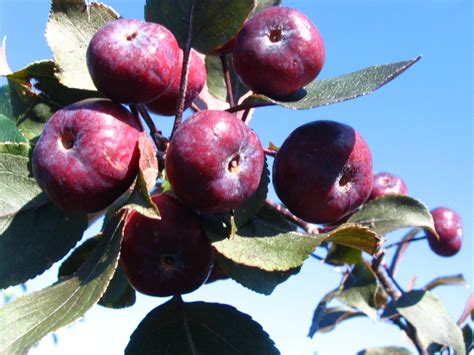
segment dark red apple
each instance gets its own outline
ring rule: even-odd
[[[293,94],[315,79],[323,67],[325,59],[325,51],[322,38],[316,26],[302,13],[294,9],[279,6],[277,7],[270,7],[258,13],[247,22],[239,33],[233,52],[233,63],[235,71],[245,85],[255,92],[274,97],[281,97]]]
[[[109,100],[103,99],[90,99],[81,101],[57,111],[48,121],[34,149],[32,161],[33,173],[39,185],[50,197],[53,201],[63,209],[72,211],[95,212],[104,209],[128,189],[137,175],[139,154],[138,149],[139,126],[132,114],[120,105]]]
[[[207,110],[196,113],[185,121],[178,129],[172,138],[166,155],[165,166],[167,177],[176,196],[186,204],[201,211],[211,213],[228,211],[237,207],[251,196],[256,190],[259,184],[264,163],[264,153],[257,135],[240,120],[228,112],[215,110]]]
[[[429,233],[427,235],[430,248],[437,254],[441,256],[452,256],[458,253],[462,246],[462,225],[461,218],[458,213],[451,209],[444,207],[439,207],[431,211],[436,231],[439,236],[439,241],[433,234]]]
[[[177,103],[179,96],[183,56],[183,52],[180,48],[179,53],[179,58],[177,66],[177,75],[175,75],[173,83],[169,89],[155,100],[146,105],[149,110],[157,114],[170,116],[176,114]],[[191,104],[204,87],[206,80],[206,68],[203,60],[201,59],[196,51],[191,50],[190,55],[190,59],[188,75],[188,82],[185,97],[185,109],[189,108]]]
[[[273,166],[273,185],[278,196],[288,209],[297,216],[309,222],[316,223],[332,223],[340,220],[351,213],[366,201],[372,189],[373,178],[371,153],[367,144],[360,134],[350,126],[341,123],[330,121],[314,121],[299,127],[290,134],[276,154]]]
[[[404,181],[399,177],[391,173],[385,172],[381,172],[374,175],[374,180],[372,190],[368,200],[374,199],[378,197],[387,195],[391,194],[406,195],[408,194],[408,190],[406,185]]]
[[[133,19],[118,19],[107,24],[97,31],[90,42],[87,51],[87,63],[90,74],[96,87],[108,97],[115,101],[122,103],[144,103],[154,100],[171,86],[175,77],[178,64],[179,47],[173,34],[163,26],[155,23],[151,23]]]
[[[173,197],[162,193],[152,197],[160,212],[161,219],[150,219],[134,211],[127,216],[121,250],[121,262],[130,284],[138,291],[147,295],[164,297],[192,292],[201,286],[209,276],[214,262],[214,252],[204,230],[200,219],[196,212],[185,206]]]

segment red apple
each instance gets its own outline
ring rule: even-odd
[[[238,35],[233,52],[233,63],[235,71],[245,85],[255,92],[274,97],[288,96],[296,92],[315,79],[323,67],[325,59],[325,51],[322,38],[316,26],[302,13],[294,9],[274,6],[263,10],[247,21]]]
[[[435,229],[440,238],[438,240],[431,232],[427,235],[430,248],[438,255],[447,257],[452,256],[458,253],[462,246],[462,227],[461,218],[459,214],[453,210],[445,207],[438,207],[431,211],[432,216],[434,221]]]
[[[191,209],[185,206],[173,197],[162,193],[152,197],[160,212],[161,219],[148,218],[133,210],[127,217],[122,241],[121,262],[130,284],[138,291],[147,295],[164,297],[192,292],[203,284],[210,274],[214,261],[214,252],[204,230],[199,216]]]
[[[373,178],[371,153],[367,144],[361,135],[351,127],[341,123],[330,121],[314,121],[299,127],[290,134],[276,154],[273,166],[273,185],[278,196],[290,211],[299,217],[309,222],[316,223],[333,223],[339,221],[354,211],[366,201],[372,189]]]
[[[33,173],[39,185],[50,197],[53,201],[63,209],[71,211],[94,212],[104,209],[128,189],[137,175],[139,154],[138,147],[139,127],[132,114],[120,105],[109,100],[103,99],[90,99],[81,101],[57,111],[48,121],[34,149],[32,161]]]
[[[133,19],[118,19],[107,24],[97,31],[90,42],[87,51],[87,63],[90,74],[96,87],[108,97],[115,101],[122,103],[144,103],[154,100],[171,86],[175,77],[178,60],[179,47],[173,34],[163,26],[155,23],[151,23]]]
[[[178,129],[172,138],[166,155],[165,166],[167,177],[176,196],[187,205],[204,212],[212,213],[228,211],[237,207],[249,198],[258,189],[264,163],[264,153],[257,135],[240,120],[228,112],[215,110],[207,110],[196,113],[185,121]]]

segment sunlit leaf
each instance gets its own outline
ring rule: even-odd
[[[246,108],[273,105],[279,105],[287,108],[296,109],[308,109],[340,102],[356,98],[370,93],[391,81],[418,61],[422,57],[418,57],[410,60],[389,64],[372,66],[352,73],[343,75],[335,78],[314,81],[295,94],[282,100],[277,100],[261,95],[256,94],[249,97],[236,108],[234,110]]]
[[[89,3],[84,0],[52,0],[52,6],[46,29],[46,38],[53,54],[54,61],[57,65],[59,70],[56,74],[60,82],[64,85],[73,88],[88,90],[96,90],[88,71],[86,61],[86,53],[90,40],[97,30],[107,23],[120,17],[112,8],[100,3]]]

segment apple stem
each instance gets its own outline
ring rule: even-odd
[[[221,55],[220,57],[224,78],[227,91],[227,100],[231,108],[235,105],[235,102],[232,87],[232,83],[229,68],[227,57],[226,55]]]
[[[202,111],[198,106],[198,105],[193,102],[190,107],[195,113],[198,112]]]
[[[401,297],[403,293],[395,289],[394,285],[401,290],[400,286],[396,282],[392,274],[387,267],[384,272],[381,267],[384,262],[385,250],[382,250],[373,257],[372,264],[372,269],[380,283],[386,292],[392,299],[393,301],[397,301]],[[416,347],[418,352],[423,355],[427,354],[427,352],[424,348],[415,329],[412,324],[405,319],[406,324],[403,323],[400,314],[398,317],[394,317],[391,319],[393,323],[399,327],[403,331],[404,331]]]
[[[157,129],[150,115],[146,109],[143,105],[137,105],[136,108],[146,123],[150,130],[150,134],[159,152],[162,153],[166,152],[167,147],[169,142],[167,138],[163,136],[161,131],[157,130]]]
[[[242,111],[248,109],[266,106],[270,106],[274,105],[273,103],[265,102],[261,101],[260,103],[255,97],[249,96],[249,97],[240,104],[231,107],[225,110],[226,111],[230,113],[234,113],[240,111]],[[247,101],[248,98],[250,98],[254,100]]]
[[[263,150],[264,154],[271,157],[275,157],[276,155],[276,151],[270,150],[266,148],[263,148]]]
[[[320,229],[314,225],[305,221],[302,219],[296,216],[287,209],[281,205],[269,199],[265,199],[265,204],[269,207],[275,210],[287,219],[292,222],[293,222],[305,230],[306,233],[311,234],[320,234]]]
[[[188,74],[189,68],[190,56],[192,37],[192,31],[193,17],[195,4],[195,0],[193,0],[191,5],[188,22],[188,30],[186,35],[186,39],[185,48],[183,48],[183,61],[181,75],[180,86],[175,119],[172,131],[170,138],[173,136],[175,132],[181,124],[185,105],[185,99],[188,82]]]
[[[144,127],[139,115],[136,105],[129,105],[130,110],[132,114],[135,118],[136,121],[140,127],[140,131],[142,132],[144,131]]]
[[[244,110],[242,117],[242,121],[247,125],[248,125],[252,117],[253,116],[249,116],[249,115],[251,108],[248,108]]]
[[[400,262],[407,249],[410,244],[411,241],[415,239],[416,236],[420,230],[419,228],[414,228],[405,235],[398,244],[399,244],[396,250],[391,263],[389,270],[391,274],[391,275],[395,276]]]

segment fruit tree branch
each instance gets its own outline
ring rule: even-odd
[[[397,301],[401,297],[402,293],[394,287],[393,283],[394,279],[390,280],[388,276],[389,272],[385,273],[381,266],[384,262],[385,250],[382,250],[373,257],[372,264],[372,269],[383,288],[393,301]],[[390,320],[404,331],[411,340],[417,349],[420,354],[424,355],[428,354],[417,334],[416,330],[407,320],[405,325],[399,317],[395,317]]]
[[[319,228],[309,223],[298,217],[292,213],[287,209],[279,204],[269,199],[265,199],[265,204],[274,210],[278,212],[287,219],[293,222],[305,230],[308,234],[319,234],[320,232]]]
[[[174,133],[181,124],[185,105],[185,94],[187,89],[188,81],[188,76],[190,55],[192,38],[192,32],[193,16],[195,4],[195,0],[193,0],[191,5],[188,22],[188,31],[187,31],[185,48],[183,48],[183,62],[181,74],[180,86],[178,99],[175,120],[170,139]]]
[[[224,78],[227,91],[227,99],[230,106],[232,107],[236,104],[235,103],[232,87],[232,82],[231,80],[229,67],[227,57],[226,55],[221,55],[220,57]]]

